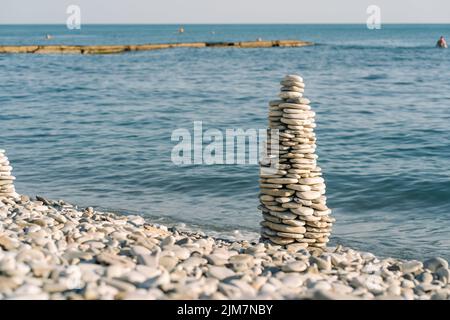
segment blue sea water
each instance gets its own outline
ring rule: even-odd
[[[172,131],[178,128],[193,130],[193,121],[202,121],[205,128],[265,128],[269,101],[276,98],[280,78],[289,73],[302,74],[307,86],[305,94],[316,111],[319,161],[326,177],[328,202],[336,219],[332,241],[382,255],[420,259],[437,255],[450,258],[450,52],[433,47],[440,34],[450,37],[450,25],[383,25],[382,30],[368,30],[365,25],[185,25],[185,34],[178,34],[176,25],[119,25],[113,26],[83,25],[81,30],[69,30],[62,26],[2,26],[0,30],[0,44],[128,44],[158,42],[276,39],[299,39],[317,42],[313,47],[240,49],[232,48],[185,48],[114,55],[0,55],[0,148],[6,149],[17,178],[16,187],[20,193],[65,199],[76,204],[144,215],[162,223],[181,223],[226,235],[240,229],[241,236],[256,236],[260,215],[257,209],[258,165],[193,165],[180,167],[171,163],[171,152],[176,142],[171,141]],[[44,34],[54,35],[53,40],[44,40]]]

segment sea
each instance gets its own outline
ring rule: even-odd
[[[434,256],[450,257],[450,50],[435,48],[436,42],[441,35],[450,37],[450,25],[382,25],[380,29],[368,29],[366,25],[82,25],[80,30],[70,30],[64,25],[0,25],[0,45],[67,44],[129,44],[210,41],[243,41],[288,39],[312,41],[316,46],[289,48],[184,48],[103,55],[16,54],[0,55],[0,148],[5,150],[13,166],[18,193],[65,200],[80,206],[144,216],[157,223],[197,230],[226,238],[257,239],[261,217],[258,208],[258,182],[259,168],[257,164],[174,164],[171,151],[179,143],[171,138],[177,128],[193,132],[194,122],[201,121],[204,129],[263,129],[267,126],[268,102],[277,98],[281,78],[287,74],[301,74],[306,84],[305,94],[316,114],[319,163],[326,179],[328,204],[336,218],[331,243],[349,246],[385,257],[424,259]]]

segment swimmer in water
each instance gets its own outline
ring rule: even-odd
[[[442,35],[439,40],[437,42],[436,47],[443,48],[448,48],[448,46],[446,42],[446,41]]]

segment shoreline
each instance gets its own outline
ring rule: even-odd
[[[371,253],[358,251],[339,246],[307,251],[299,247],[284,248],[266,243],[253,243],[215,238],[200,232],[190,232],[155,224],[139,216],[96,211],[91,208],[80,209],[63,201],[53,201],[40,197],[34,200],[22,195],[19,199],[0,198],[0,299],[446,299],[450,297],[448,262],[441,258],[433,258],[424,262],[391,258],[378,258]]]
[[[147,51],[174,48],[203,48],[207,47],[218,48],[259,48],[282,47],[301,47],[314,45],[314,43],[306,41],[290,40],[270,40],[266,41],[245,41],[231,42],[198,42],[176,43],[147,44],[127,45],[24,45],[18,46],[0,45],[0,54],[28,53],[29,54],[52,54],[56,53],[63,54],[113,54],[136,51]]]

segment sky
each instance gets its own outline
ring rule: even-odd
[[[368,16],[366,10],[369,5],[376,5],[381,8],[381,23],[450,23],[450,0],[335,0],[193,0],[40,0],[0,0],[0,24],[13,24],[17,23],[38,24],[65,24],[68,16],[66,10],[69,5],[78,5],[81,10],[81,22],[86,24],[93,23],[136,23],[148,24],[169,23],[181,24],[194,23],[361,23],[365,24]]]

